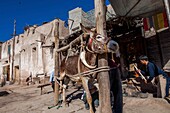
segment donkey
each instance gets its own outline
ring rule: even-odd
[[[71,80],[77,82],[81,82],[84,89],[86,93],[87,102],[88,102],[90,109],[90,113],[94,113],[94,111],[92,105],[92,100],[91,93],[88,86],[89,82],[89,81],[93,81],[95,77],[95,74],[90,75],[86,76],[79,75],[78,73],[80,73],[88,71],[97,67],[96,63],[97,59],[97,55],[100,54],[107,52],[116,52],[119,48],[118,43],[112,40],[109,40],[108,38],[94,32],[90,30],[85,30],[89,32],[90,32],[90,38],[87,39],[85,49],[84,51],[80,52],[80,55],[77,55],[71,56],[62,60],[60,67],[60,77],[56,78],[59,80],[63,80],[66,76],[67,77]],[[65,95],[63,95],[63,100],[65,100]]]

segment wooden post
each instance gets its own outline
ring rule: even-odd
[[[99,109],[99,113],[112,113],[111,105],[110,100],[110,88],[109,73],[107,72],[100,72],[98,76],[99,86],[99,100],[100,104],[99,102],[100,107]],[[107,36],[106,29],[106,9],[105,0],[95,0],[95,11],[96,25],[97,33],[98,33],[104,36]],[[100,67],[109,65],[108,64],[107,59],[107,55],[106,53],[104,54],[99,55],[98,62],[98,66]]]
[[[166,86],[166,79],[164,79],[162,75],[159,75],[158,77],[159,81],[157,85],[157,97],[160,98],[164,98],[166,94],[165,90]]]
[[[16,29],[16,20],[14,20],[14,26],[13,37],[13,41],[12,54],[12,62],[11,66],[12,64],[11,69],[12,67],[11,74],[11,81],[15,80],[14,79],[14,62],[15,48],[15,43]]]
[[[163,0],[166,11],[168,22],[170,28],[170,15],[169,2],[168,0]]]
[[[45,65],[44,52],[44,47],[43,49],[42,44],[41,46],[42,58],[42,64],[43,70],[44,78],[43,82],[45,83]],[[41,38],[40,39],[42,42]]]
[[[56,51],[59,47],[59,19],[55,19],[57,20],[54,20],[54,27],[55,25],[54,31],[55,43],[55,59],[54,57],[55,62],[54,60],[55,65],[55,69],[54,74],[55,74],[54,78],[55,82],[55,88],[54,91],[55,89],[54,96],[54,105],[57,105],[59,100],[59,85],[56,81],[56,79],[59,75],[59,55],[57,51],[56,53]]]

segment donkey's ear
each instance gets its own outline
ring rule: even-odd
[[[85,28],[82,24],[81,22],[80,24],[81,30],[85,33],[91,33],[89,32],[95,33],[95,31],[94,31],[89,28]]]

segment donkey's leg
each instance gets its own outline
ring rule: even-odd
[[[88,78],[84,77],[81,77],[82,81],[82,84],[85,90],[86,94],[87,101],[90,107],[90,113],[94,113],[92,105],[92,99],[88,86]]]
[[[63,93],[62,91],[63,95],[63,103],[66,108],[66,103],[68,105],[69,104],[66,100],[66,89],[70,80],[67,76],[66,76],[63,81],[60,81],[61,86],[63,86],[61,90],[63,89]]]
[[[62,80],[63,80],[66,75],[66,73],[64,72],[60,72],[60,76],[56,78],[61,81]]]
[[[63,103],[65,108],[66,106],[67,103],[66,102],[66,86],[67,85],[63,84]]]

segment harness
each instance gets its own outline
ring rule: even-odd
[[[92,53],[95,53],[93,52],[94,48],[95,47],[99,47],[100,45],[102,52],[104,48],[105,51],[103,52],[107,52],[107,43],[108,41],[104,43],[99,42],[99,41],[92,37],[90,37],[86,47],[87,50]]]

